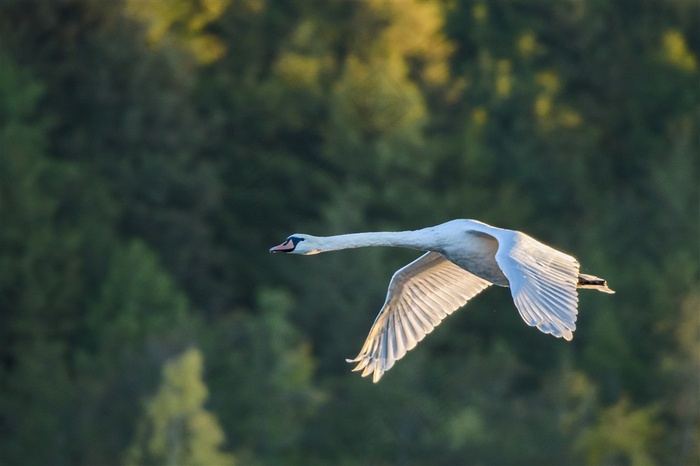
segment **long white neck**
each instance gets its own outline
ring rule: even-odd
[[[422,230],[395,232],[372,232],[345,234],[333,236],[321,237],[313,237],[314,245],[318,252],[323,252],[346,249],[375,246],[402,247],[427,251],[428,250],[434,250],[438,248],[435,236],[427,229]]]

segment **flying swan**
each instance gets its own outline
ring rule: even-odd
[[[571,341],[575,327],[578,299],[577,288],[589,288],[608,293],[613,293],[604,279],[580,273],[578,261],[573,257],[552,248],[521,232],[494,227],[475,220],[460,219],[413,231],[356,233],[325,237],[319,237],[306,234],[294,234],[269,251],[308,255],[337,250],[373,246],[405,247],[427,252],[395,273],[390,282],[386,299],[358,356],[348,362],[357,364],[353,371],[362,371],[362,377],[372,374],[375,383],[400,359],[439,324],[445,317],[466,304],[470,299],[492,284],[510,288],[514,303],[524,321],[545,333]]]

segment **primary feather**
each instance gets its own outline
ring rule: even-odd
[[[395,273],[391,280],[385,303],[378,315],[358,356],[347,362],[358,362],[354,371],[363,370],[363,377],[372,373],[375,382],[401,358],[438,325],[445,317],[466,304],[468,300],[492,284],[464,270],[435,252],[428,252]]]

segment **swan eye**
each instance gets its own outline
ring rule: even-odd
[[[293,236],[289,236],[286,240],[282,245],[279,245],[282,247],[289,246],[292,246],[288,249],[286,249],[286,252],[290,252],[294,250],[297,247],[298,243],[305,240],[305,238]],[[290,245],[290,241],[292,244]]]
[[[285,243],[285,244],[292,240],[294,247],[296,247],[300,241],[305,241],[305,238],[297,237],[289,237]]]

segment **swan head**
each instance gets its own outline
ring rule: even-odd
[[[292,254],[309,255],[319,253],[320,249],[316,245],[313,236],[302,234],[292,234],[282,243],[269,249],[270,253],[276,253],[280,252]]]

